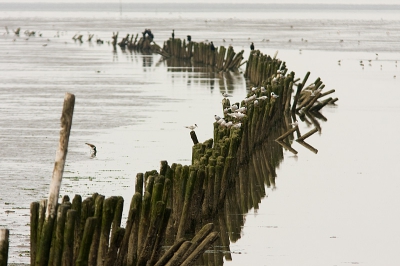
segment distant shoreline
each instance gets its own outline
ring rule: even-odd
[[[347,11],[376,11],[389,10],[391,11],[400,10],[400,5],[380,5],[362,4],[358,5],[350,4],[349,5],[343,4],[234,4],[218,3],[214,4],[198,3],[121,3],[117,2],[111,3],[55,3],[39,2],[37,3],[28,2],[0,3],[0,11],[64,11],[68,12],[81,11],[96,11],[119,12],[121,7],[124,12],[257,12],[280,11],[336,11],[340,10]]]

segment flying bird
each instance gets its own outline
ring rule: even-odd
[[[92,158],[96,157],[97,151],[96,146],[92,144],[88,143],[84,143],[89,146],[91,150],[90,149],[91,158]]]

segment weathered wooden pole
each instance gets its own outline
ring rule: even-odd
[[[180,265],[181,258],[183,257],[186,252],[190,247],[192,244],[193,243],[189,241],[185,241],[174,254],[172,258],[164,265],[167,266],[176,266]]]
[[[109,244],[111,225],[114,219],[114,215],[116,210],[116,206],[118,201],[118,197],[114,196],[104,199],[104,203],[102,213],[102,217],[100,237],[98,251],[97,260],[97,264],[95,265],[102,265],[105,261],[107,254]]]
[[[192,264],[198,259],[200,255],[202,255],[207,248],[218,239],[219,235],[219,233],[217,232],[213,232],[209,234],[199,245],[189,256],[182,264],[179,265],[184,266],[194,265]]]
[[[136,192],[133,197],[131,202],[129,220],[131,224],[130,232],[127,231],[129,230],[128,226],[125,234],[128,238],[128,252],[126,258],[126,265],[136,265],[138,254],[139,238],[140,222],[142,202],[142,195]],[[121,260],[125,263],[125,259]]]
[[[303,141],[307,138],[314,134],[315,133],[319,131],[317,130],[319,129],[315,128],[311,130],[297,139],[296,141]]]
[[[95,217],[91,217],[86,220],[85,227],[82,239],[82,244],[81,242],[78,258],[75,265],[78,266],[87,266],[88,264],[89,253],[93,235],[97,222],[96,220],[99,219]]]
[[[198,144],[199,142],[196,135],[195,131],[190,131],[190,135],[193,142],[193,144]]]
[[[305,85],[306,82],[310,74],[310,72],[307,72],[307,73],[303,80],[301,84],[298,85],[297,92],[296,92],[292,107],[291,111],[294,112],[296,111],[296,108],[297,104],[300,94],[301,91]]]
[[[32,202],[30,206],[30,221],[31,225],[30,226],[30,253],[31,265],[35,265],[36,254],[37,250],[38,231],[39,211],[39,206],[40,206],[39,202]]]
[[[0,266],[7,266],[8,258],[9,240],[9,230],[7,229],[0,229]]]
[[[67,212],[70,208],[70,203],[67,203],[59,205],[57,212],[57,217],[55,223],[55,230],[53,234],[53,239],[54,243],[52,243],[52,246],[50,252],[50,257],[49,264],[52,265],[61,265],[63,249],[64,239],[64,231]]]
[[[74,265],[73,257],[74,249],[74,240],[75,226],[77,214],[77,210],[71,209],[67,211],[67,215],[65,227],[64,232],[64,241],[63,246],[62,261],[61,265],[64,266],[70,266]]]
[[[163,254],[163,255],[154,266],[161,266],[166,265],[166,264],[174,255],[179,249],[182,244],[186,241],[185,238],[182,238],[178,240]]]
[[[196,180],[197,175],[196,171],[197,170],[192,168],[191,170],[190,168],[190,173],[186,188],[184,202],[178,229],[176,239],[183,237],[185,233],[185,229],[187,225],[187,219],[189,211],[191,199],[193,194],[194,185]]]
[[[40,242],[35,264],[38,266],[40,265],[47,266],[49,257],[52,236],[54,223],[56,216],[56,209],[58,201],[63,172],[68,149],[68,145],[71,127],[75,101],[75,96],[69,93],[65,93],[64,102],[61,119],[61,125],[59,145],[56,154],[55,163],[50,188],[47,206],[46,218],[41,233]]]

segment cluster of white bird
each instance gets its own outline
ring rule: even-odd
[[[235,124],[231,121],[225,121],[225,119],[218,116],[219,115],[214,115],[214,117],[217,123],[221,126],[229,128],[231,127],[234,128],[240,128],[242,124],[241,122],[235,123]],[[234,113],[236,114],[240,114],[241,117],[243,117],[246,115],[242,113]],[[241,119],[238,117],[234,117],[239,119]],[[233,113],[232,114],[233,116]]]
[[[240,128],[243,124],[239,121],[246,116],[247,107],[243,106],[239,108],[237,104],[234,104],[228,108],[224,108],[224,116],[232,117],[235,122],[231,121],[227,121],[219,116],[214,114],[214,116],[216,123],[223,127],[231,128]],[[260,88],[254,87],[250,88],[253,94],[243,99],[244,104],[253,103],[255,107],[259,105],[259,101],[264,101],[268,99],[268,96],[266,95],[267,91],[265,87],[261,86]],[[272,81],[273,82],[277,83],[280,78],[284,76],[285,72],[284,70],[277,70],[276,74]],[[271,91],[270,95],[271,99],[276,99],[280,96]],[[225,98],[232,97],[232,95],[226,92],[222,92],[222,96]],[[193,131],[198,126],[195,124],[191,126],[187,126],[185,127]],[[257,97],[256,92],[264,95]]]
[[[230,107],[224,109],[224,115],[232,117],[235,121],[239,121],[246,116],[247,107],[243,106],[239,108],[237,104],[234,104]],[[255,107],[259,105],[259,101],[264,101],[268,99],[268,96],[264,95],[257,97],[256,93],[259,91],[262,93],[266,93],[267,91],[264,86],[259,88],[255,87],[252,87],[251,90],[254,93],[250,96],[249,96],[242,100],[246,104],[253,103]],[[231,127],[236,128],[240,128],[242,124],[241,122],[234,123],[231,121],[227,121],[223,118],[217,115],[214,115],[216,122],[221,126],[229,128]],[[270,98],[275,99],[280,96],[271,91]],[[225,98],[233,96],[223,91],[222,96]],[[277,73],[280,74],[282,73]]]

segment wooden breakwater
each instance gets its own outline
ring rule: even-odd
[[[191,41],[186,44],[186,40],[182,40],[178,38],[171,39],[165,41],[163,47],[159,52],[159,53],[166,58],[170,58],[172,57],[182,59],[191,60],[195,63],[203,64],[204,65],[214,67],[219,71],[224,71],[237,70],[242,63],[244,50],[243,50],[238,53],[235,52],[232,46],[226,48],[223,46],[216,47],[211,43],[201,42],[199,43]]]
[[[31,203],[31,265],[191,265],[218,237],[218,233],[213,230],[213,223],[206,224],[191,241],[182,237],[176,240],[167,251],[162,252],[167,224],[172,210],[166,206],[171,183],[170,179],[152,172],[144,176],[140,173],[136,179],[135,193],[132,198],[125,228],[121,227],[121,222],[124,198],[115,196],[106,198],[102,195],[96,194],[83,200],[80,195],[75,195],[71,203],[68,196],[64,196],[63,200],[57,207],[57,215],[52,235],[50,252],[46,254],[39,251],[43,246],[41,238],[47,201],[35,202]],[[143,179],[149,179],[143,190]]]
[[[121,49],[126,49],[144,52],[147,53],[156,53],[160,51],[161,47],[154,42],[154,36],[151,32],[151,30],[145,29],[144,33],[143,31],[141,36],[139,38],[139,34],[128,34],[119,41],[118,40],[118,32],[114,33],[113,31],[112,41],[113,39],[112,44],[115,50],[117,44]]]
[[[320,99],[323,97],[335,92],[335,90],[330,90],[324,93],[322,91],[325,86],[320,78],[318,78],[313,82],[306,86],[306,83],[310,74],[309,71],[299,84],[300,78],[294,79],[294,76],[294,72],[287,73],[286,63],[276,58],[277,53],[272,57],[268,55],[263,55],[259,50],[251,51],[246,67],[245,76],[254,86],[268,87],[272,90],[282,91],[282,85],[285,91],[287,87],[297,87],[292,103],[287,94],[284,93],[286,110],[291,109],[292,112],[299,112],[301,109],[303,112],[314,111],[318,111],[328,104],[334,104],[339,98],[334,98]],[[289,79],[284,77],[290,74],[293,78]]]
[[[273,72],[263,80],[265,86],[256,86],[250,90],[246,98],[231,104],[229,98],[223,98],[220,119],[214,123],[213,138],[192,146],[192,164],[188,166],[173,163],[170,167],[166,161],[162,162],[159,172],[153,170],[137,176],[135,190],[125,228],[121,227],[121,220],[123,200],[120,196],[107,198],[96,194],[83,201],[77,195],[71,203],[67,197],[57,206],[53,229],[47,234],[43,234],[46,210],[46,201],[31,203],[31,260],[36,265],[146,265],[190,265],[197,259],[222,261],[221,257],[204,253],[205,248],[214,243],[213,249],[220,252],[229,260],[229,241],[234,241],[240,238],[240,230],[233,230],[244,225],[243,216],[233,214],[244,213],[258,204],[265,195],[264,185],[275,186],[275,169],[283,156],[281,148],[274,140],[292,128],[290,124],[294,118],[288,112],[293,104],[291,100],[296,79],[293,72],[288,74],[285,65],[274,57],[270,64],[278,66],[279,76]],[[217,230],[208,233],[206,237],[196,236],[211,222]],[[234,104],[236,109],[243,108],[240,116],[235,115]],[[43,245],[43,235],[47,235],[50,241]],[[293,134],[288,134],[289,144],[294,138]],[[49,247],[48,252],[41,251],[43,246]],[[219,240],[217,231],[221,231]],[[300,84],[305,84],[307,77]]]

